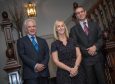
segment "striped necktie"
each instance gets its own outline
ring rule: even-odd
[[[84,31],[87,36],[89,32],[87,25],[86,24],[86,23],[87,22],[83,22],[84,27]]]
[[[35,37],[34,36],[30,37],[32,38],[32,42],[34,46],[34,47],[38,53],[39,48],[38,44],[35,40]]]

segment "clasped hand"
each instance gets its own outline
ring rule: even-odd
[[[88,53],[92,56],[96,55],[96,46],[94,45],[88,48],[87,49]]]
[[[38,62],[36,69],[39,73],[40,72],[44,70],[45,69],[45,65],[43,64],[39,64]]]
[[[69,72],[70,72],[70,77],[72,77],[76,76],[78,72],[78,68],[74,68],[76,67],[72,68],[71,68]]]

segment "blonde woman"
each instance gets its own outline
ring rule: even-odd
[[[67,27],[66,26],[64,22],[65,21],[60,20],[56,20],[55,24],[54,25],[54,36],[56,40],[51,44],[51,54],[54,62],[57,66],[58,67],[57,72],[57,84],[85,84],[84,81],[84,79],[83,79],[80,67],[81,59],[82,59],[81,57],[81,53],[79,48],[75,41],[73,39],[69,38],[68,33]]]

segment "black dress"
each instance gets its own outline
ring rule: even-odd
[[[78,46],[74,40],[72,39],[68,39],[67,42],[66,46],[65,44],[64,46],[62,42],[58,40],[54,41],[51,45],[51,52],[59,51],[58,52],[58,57],[59,61],[71,67],[74,67],[76,59],[76,49],[74,48],[78,47]],[[57,80],[57,84],[86,84],[85,81],[85,75],[83,71],[83,69],[80,65],[78,73],[75,77],[70,77],[69,75],[71,74],[69,72],[58,67],[57,72],[57,77],[56,75]]]

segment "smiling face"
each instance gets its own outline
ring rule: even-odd
[[[59,35],[61,35],[65,34],[66,29],[65,28],[64,23],[62,21],[58,21],[56,24],[56,30],[58,34]]]
[[[54,35],[55,39],[59,40],[59,37],[64,36],[64,35],[68,38],[69,37],[68,32],[68,30],[63,20],[56,20],[56,22],[54,24]]]
[[[87,16],[86,10],[82,7],[78,7],[77,9],[76,7],[75,13],[77,18],[81,21],[86,19],[86,14]]]
[[[26,30],[27,34],[34,35],[36,35],[36,22],[34,20],[30,20],[26,22]]]

